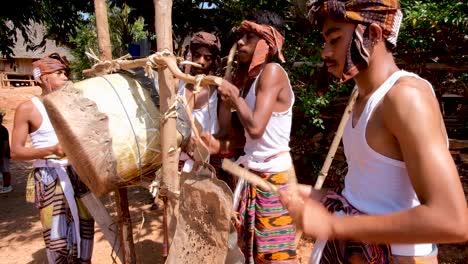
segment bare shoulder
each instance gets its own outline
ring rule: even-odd
[[[407,137],[409,130],[416,131],[423,129],[435,129],[439,132],[442,120],[439,105],[431,87],[425,81],[412,77],[402,77],[385,96],[382,101],[381,108],[385,125],[391,130],[394,135],[399,135],[402,137]]]
[[[15,111],[15,120],[17,121],[24,120],[28,120],[31,115],[35,109],[35,107],[32,101],[30,100],[28,100],[18,105]]]
[[[384,112],[401,113],[406,115],[412,111],[427,111],[434,112],[434,108],[438,109],[438,105],[437,100],[431,87],[423,80],[412,77],[402,77],[386,95],[382,102]]]
[[[24,112],[30,112],[34,110],[36,108],[31,100],[27,100],[27,101],[20,103],[17,107],[15,111],[17,112],[15,113]]]
[[[266,64],[259,78],[259,82],[269,84],[269,85],[276,84],[281,84],[280,86],[287,83],[288,78],[286,73],[283,67],[277,63],[270,63]]]
[[[278,74],[286,76],[286,73],[284,69],[280,64],[276,63],[269,63],[267,64],[266,64],[262,73],[262,75],[267,74]]]

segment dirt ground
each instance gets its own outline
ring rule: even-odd
[[[12,161],[11,167],[13,192],[6,194],[0,194],[0,264],[47,263],[41,231],[41,226],[37,209],[33,205],[25,201],[25,189],[27,176],[31,168],[32,162]],[[129,201],[134,237],[135,249],[138,263],[156,264],[164,262],[162,255],[162,210],[151,210],[151,196],[147,190],[141,187],[129,187],[128,192]],[[15,108],[20,103],[27,100],[33,96],[38,95],[42,92],[39,87],[26,87],[10,89],[0,89],[0,110],[7,111],[4,120],[4,124],[11,134]],[[93,263],[105,264],[112,263],[115,256],[108,241],[104,239],[103,234],[96,223],[93,256]],[[306,263],[312,244],[311,240],[303,239],[300,243],[299,251],[301,263]],[[112,199],[109,195],[100,198],[112,216],[116,215]]]
[[[31,166],[31,162],[12,161],[12,180],[13,192],[6,194],[0,194],[0,255],[1,263],[8,264],[39,263],[47,263],[37,209],[33,205],[25,201],[25,192],[26,178]],[[128,191],[130,210],[133,227],[137,263],[150,263],[155,264],[164,263],[161,253],[162,249],[162,210],[151,210],[150,202],[151,197],[147,190],[141,187],[130,187]],[[5,125],[11,133],[14,114],[14,110],[19,103],[24,101],[35,95],[40,94],[40,89],[36,87],[29,87],[25,88],[0,89],[0,110],[6,110]],[[440,263],[454,264],[459,263],[468,263],[468,243],[454,245],[441,245],[439,249],[440,255],[439,259]],[[95,242],[93,256],[93,263],[105,264],[112,263],[114,255],[110,245],[104,238],[99,226],[95,225]],[[304,238],[300,243],[298,251],[300,263],[307,263],[312,245],[312,240]],[[101,198],[111,215],[116,214],[111,197],[105,196]],[[464,180],[466,191],[468,184]]]

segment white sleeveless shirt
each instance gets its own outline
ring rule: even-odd
[[[387,157],[373,150],[368,144],[366,138],[366,130],[368,122],[375,108],[388,92],[401,77],[413,77],[425,81],[433,92],[431,84],[415,74],[404,71],[397,71],[390,76],[371,96],[366,104],[362,114],[353,129],[351,119],[346,125],[343,136],[343,141],[345,153],[348,165],[348,172],[345,178],[345,187],[342,193],[345,198],[355,207],[363,213],[376,215],[393,213],[413,208],[420,205],[420,202],[409,178],[407,169],[403,161],[395,160]],[[406,256],[424,256],[429,254],[433,251],[432,244],[391,244],[392,254]]]
[[[244,149],[245,155],[239,159],[238,163],[241,163],[245,165],[250,169],[261,172],[270,173],[278,173],[288,170],[292,165],[292,160],[289,154],[290,149],[289,145],[292,121],[292,109],[295,99],[293,91],[288,77],[288,85],[291,96],[291,102],[289,108],[283,112],[273,112],[266,126],[264,133],[260,138],[256,139],[251,138],[249,134],[245,130],[245,135],[246,141]],[[254,110],[256,101],[256,86],[260,73],[252,84],[248,93],[245,98],[245,100],[250,109]],[[283,70],[287,76],[287,74],[281,66],[280,66]]]
[[[53,146],[58,144],[58,139],[53,128],[45,108],[43,104],[38,97],[34,97],[30,99],[38,110],[42,117],[42,122],[39,128],[35,131],[29,134],[31,139],[32,146],[35,148],[43,148]]]
[[[200,123],[202,127],[205,132],[209,132],[211,134],[215,134],[219,132],[219,127],[217,110],[218,104],[218,95],[217,90],[212,92],[209,98],[208,103],[201,107],[202,108],[193,109],[192,113],[195,119]],[[183,81],[179,81],[179,88],[178,94],[185,96],[185,84]]]
[[[192,110],[192,114],[202,127],[203,131],[207,132],[213,135],[219,132],[219,126],[217,110],[218,104],[218,94],[216,89],[210,96],[208,103],[200,108]],[[184,161],[189,161],[185,167],[184,165],[183,171],[188,172],[191,170],[193,163],[190,158],[185,152],[181,152],[180,155],[179,160]],[[179,80],[178,94],[185,97],[185,82]]]

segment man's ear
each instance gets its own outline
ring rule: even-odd
[[[44,84],[47,79],[44,79],[47,77],[44,75],[42,76],[40,76],[37,81],[39,84]]]
[[[383,41],[382,32],[382,28],[378,25],[376,23],[372,23],[369,27],[369,37],[373,46],[378,43],[382,41]]]

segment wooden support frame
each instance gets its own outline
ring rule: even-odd
[[[120,188],[115,191],[115,199],[117,210],[119,229],[119,237],[123,252],[124,264],[136,264],[136,256],[134,248],[133,235],[130,215],[128,205],[128,197],[126,188]],[[101,61],[108,61],[112,60],[112,48],[110,40],[107,12],[107,6],[105,0],[94,0],[95,13],[96,17],[96,25],[98,37],[99,55]]]
[[[175,136],[176,130],[176,119],[173,117],[161,120],[161,141],[162,163],[162,194],[167,194],[167,203],[165,203],[167,211],[167,227],[163,228],[168,232],[168,246],[172,243],[172,239],[175,231],[178,213],[178,195],[180,191],[180,181],[178,171],[179,152],[177,150],[177,141]],[[161,52],[165,50],[172,54],[173,52],[172,29],[172,0],[153,0],[155,11],[155,23],[157,42],[157,51]],[[176,100],[175,81],[173,74],[168,68],[158,69],[158,77],[160,96],[160,111],[164,117]]]

